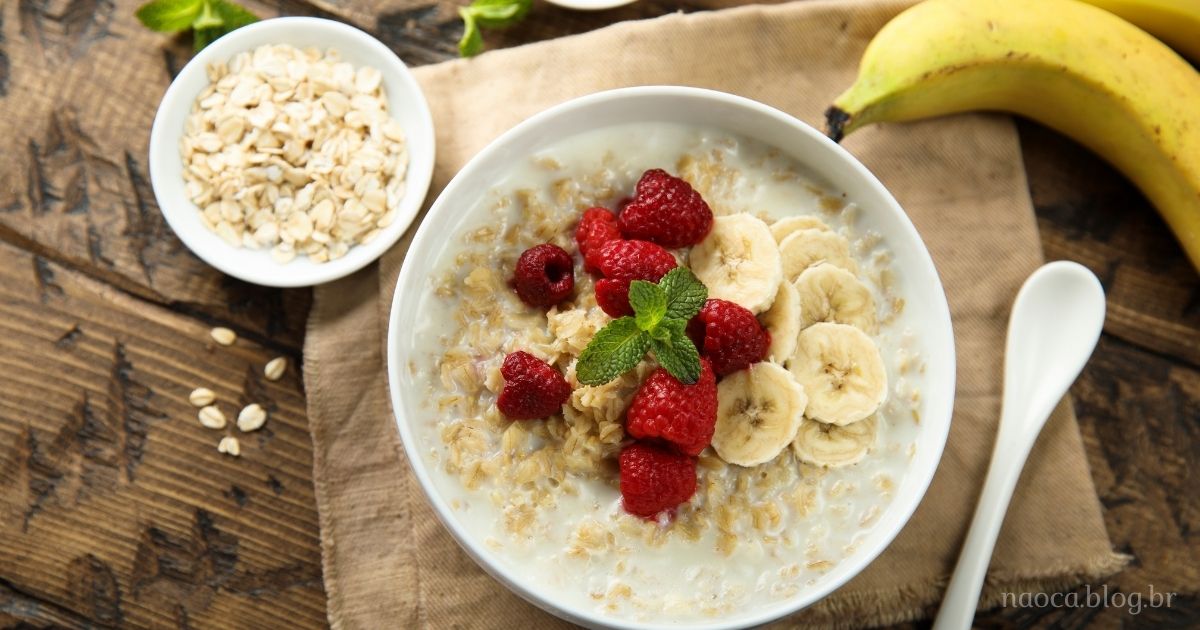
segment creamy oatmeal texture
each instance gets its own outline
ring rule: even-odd
[[[703,619],[796,595],[849,555],[887,507],[912,457],[919,424],[921,363],[918,343],[903,327],[903,301],[895,295],[888,254],[877,234],[856,230],[857,209],[807,177],[799,166],[765,145],[716,130],[669,124],[637,124],[608,128],[565,139],[517,164],[462,217],[456,241],[442,253],[426,291],[414,306],[425,314],[429,329],[412,331],[429,362],[409,365],[416,382],[426,388],[425,415],[414,424],[427,449],[436,484],[461,522],[506,564],[558,598],[622,619]],[[859,275],[875,295],[878,332],[871,336],[884,356],[889,386],[887,400],[871,419],[878,432],[872,452],[853,466],[829,469],[804,464],[790,448],[765,464],[747,468],[725,463],[710,447],[699,457],[696,495],[670,519],[650,523],[621,509],[616,458],[624,439],[623,412],[640,383],[656,366],[649,360],[604,386],[580,386],[575,379],[574,360],[609,318],[594,304],[593,281],[576,255],[576,289],[573,301],[545,311],[524,306],[506,284],[517,257],[530,246],[549,241],[575,253],[574,227],[584,209],[595,204],[612,207],[630,192],[643,170],[662,167],[689,180],[719,216],[749,212],[773,224],[773,230],[812,228],[775,221],[790,216],[815,217],[849,239]],[[574,390],[562,413],[545,420],[509,422],[494,406],[503,381],[498,370],[506,353],[523,349],[561,369]]]

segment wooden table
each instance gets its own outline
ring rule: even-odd
[[[137,0],[9,0],[0,7],[0,213],[0,366],[0,627],[316,627],[327,623],[300,362],[310,291],[264,289],[224,277],[187,251],[163,222],[147,180],[147,139],[156,104],[170,79],[190,55],[189,42],[149,33],[132,18]],[[1106,165],[1055,133],[1022,122],[1024,154],[1047,257],[1079,260],[1100,275],[1109,293],[1109,317],[1098,352],[1073,390],[1092,471],[1115,546],[1136,560],[1106,585],[1115,592],[1179,592],[1171,609],[1144,610],[1136,617],[1117,609],[1007,609],[981,616],[984,626],[1188,627],[1200,624],[1200,475],[1200,280],[1167,230],[1137,191]],[[338,18],[372,31],[413,66],[452,58],[461,27],[449,0],[270,0],[250,5],[261,15],[304,14]],[[617,21],[716,7],[724,0],[646,1],[598,14],[571,12],[539,2],[523,25],[485,37],[493,49],[592,29]],[[261,402],[271,412],[267,427],[244,440],[240,459],[217,453],[218,433],[200,427],[186,395],[197,385],[215,389],[228,415],[250,402]],[[267,382],[260,371],[275,356],[287,356],[292,366],[281,381]],[[216,346],[207,334],[215,324],[234,328],[242,339],[233,347]]]

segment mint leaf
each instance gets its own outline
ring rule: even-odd
[[[152,0],[138,8],[135,15],[141,23],[152,30],[159,32],[172,33],[187,30],[200,12],[203,0]]]
[[[667,331],[666,339],[661,339],[655,335],[651,340],[651,347],[659,364],[678,380],[685,384],[694,384],[699,378],[701,370],[700,360],[698,352],[692,341],[685,334],[686,320],[668,320],[658,327],[658,331]]]
[[[227,0],[210,0],[219,16],[223,22],[224,34],[246,25],[259,21],[258,16],[241,6]]]
[[[596,334],[580,356],[576,368],[577,380],[586,385],[601,385],[636,366],[650,347],[651,340],[648,334],[639,328],[633,317],[623,317],[609,323]]]
[[[464,33],[458,44],[461,57],[472,57],[483,50],[483,39],[479,28],[501,28],[509,26],[521,20],[528,12],[532,4],[532,0],[474,0],[470,5],[458,9],[464,23]]]
[[[462,36],[458,43],[459,52],[461,57],[470,57],[475,55],[482,51],[483,47],[483,42],[481,33],[478,28],[474,14],[467,7],[459,7],[459,13],[463,20],[464,24],[464,31]]]
[[[521,20],[529,10],[532,4],[532,0],[475,0],[469,7],[476,19],[479,26],[490,28],[501,28],[509,26]]]
[[[217,30],[224,26],[224,22],[218,13],[212,1],[213,0],[203,0],[202,7],[198,14],[192,22],[192,26],[196,31],[207,30]],[[217,37],[225,33],[221,32]]]
[[[237,28],[258,21],[258,17],[243,7],[227,0],[152,0],[139,8],[134,14],[146,27],[159,32],[177,32],[191,29],[193,33],[194,50],[199,51],[213,41]]]
[[[704,284],[698,280],[690,270],[684,267],[677,267],[669,272],[660,280],[659,285],[665,292],[667,300],[665,318],[672,319],[689,320],[696,315],[703,306],[708,296],[708,291]]]
[[[667,301],[667,294],[662,288],[652,283],[640,280],[631,281],[628,297],[635,314],[638,327],[645,331],[652,331],[663,319],[666,313]]]

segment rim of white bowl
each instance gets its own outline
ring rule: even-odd
[[[931,450],[918,457],[906,474],[918,476],[916,491],[894,499],[886,511],[897,510],[894,527],[880,535],[850,563],[841,561],[820,585],[803,590],[796,596],[768,605],[738,619],[677,622],[650,622],[606,617],[589,610],[570,608],[554,603],[549,596],[531,589],[529,584],[499,562],[490,561],[493,554],[461,527],[445,499],[439,494],[425,466],[415,463],[423,460],[412,431],[403,417],[404,407],[399,385],[398,328],[395,324],[404,300],[413,296],[400,292],[412,275],[424,271],[407,258],[399,273],[389,316],[386,359],[390,402],[407,460],[437,516],[461,548],[489,575],[530,603],[560,618],[592,628],[625,628],[637,630],[667,630],[685,627],[694,630],[722,630],[759,626],[781,618],[812,605],[849,581],[874,561],[908,523],[926,493],[942,457],[949,431],[955,391],[955,349],[949,309],[941,281],[927,248],[902,207],[876,177],[848,151],[802,121],[782,111],[749,98],[709,89],[680,86],[642,86],[609,90],[580,97],[550,107],[511,128],[480,151],[451,180],[432,205],[413,238],[412,250],[417,250],[434,224],[427,219],[441,214],[445,199],[453,198],[478,169],[509,143],[554,118],[615,100],[639,98],[681,97],[742,107],[792,127],[819,143],[839,159],[898,216],[904,236],[919,245],[915,260],[924,279],[931,278],[940,300],[932,306],[933,330],[941,332],[931,341],[931,353],[940,351],[945,358],[942,371],[947,394],[929,402],[929,411],[922,420],[922,431],[936,431],[931,438]]]
[[[291,16],[262,20],[237,29],[217,39],[198,53],[180,70],[166,91],[157,109],[151,131],[149,149],[149,170],[151,183],[160,211],[173,231],[189,250],[209,265],[228,275],[257,285],[288,288],[318,285],[347,276],[374,262],[403,236],[421,209],[431,184],[436,152],[433,122],[426,98],[419,84],[403,61],[387,46],[365,31],[341,22],[315,17]],[[323,263],[309,263],[300,256],[288,263],[280,264],[271,259],[269,249],[253,250],[235,248],[201,225],[199,230],[188,229],[177,212],[166,209],[182,203],[190,211],[200,212],[198,207],[184,194],[168,199],[161,165],[164,160],[179,160],[178,141],[186,115],[199,91],[184,93],[185,78],[204,72],[210,62],[229,59],[239,53],[267,43],[286,44],[291,42],[289,31],[306,28],[324,30],[357,40],[372,53],[372,66],[381,71],[385,85],[395,81],[421,121],[417,128],[404,128],[409,162],[406,176],[406,193],[400,204],[396,219],[369,243],[355,245],[341,258]],[[262,253],[263,265],[239,265],[220,254],[240,250]],[[171,114],[182,109],[178,134],[167,128]],[[268,41],[257,41],[265,32],[279,35]],[[389,99],[389,115],[394,115],[398,105]]]
[[[597,11],[609,9],[627,5],[635,2],[638,0],[546,0],[551,4],[570,9],[582,11]]]

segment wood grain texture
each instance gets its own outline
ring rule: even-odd
[[[277,352],[242,339],[232,347],[216,346],[203,323],[130,296],[86,276],[9,245],[0,245],[6,263],[0,271],[0,430],[0,532],[0,613],[42,620],[79,618],[101,625],[140,627],[203,627],[234,619],[256,628],[324,622],[318,535],[311,481],[311,442],[307,432],[300,375],[293,368],[279,382],[265,382],[261,368]],[[235,428],[215,432],[200,425],[186,395],[198,385],[213,388],[226,415],[232,418],[242,406],[257,401],[271,413],[267,425],[257,433],[241,434],[242,457],[219,455],[215,446],[222,434],[238,434]]]
[[[226,278],[191,255],[164,224],[150,189],[145,161],[150,123],[161,92],[190,56],[190,41],[149,33],[132,18],[137,0],[12,0],[0,4],[0,130],[8,141],[0,159],[0,298],[0,506],[0,628],[205,627],[322,627],[325,622],[311,460],[300,378],[294,368],[277,384],[260,379],[262,364],[279,353],[298,363],[310,293],[264,289]],[[1180,628],[1200,626],[1200,496],[1196,468],[1200,442],[1200,280],[1163,224],[1136,190],[1098,159],[1051,131],[1023,122],[1019,127],[1047,259],[1076,259],[1097,271],[1109,293],[1109,320],[1097,354],[1073,390],[1089,459],[1114,544],[1135,562],[1106,585],[1121,593],[1177,592],[1170,609],[1001,608],[976,619],[985,628]],[[375,34],[412,66],[453,58],[461,26],[450,0],[257,0],[247,3],[261,15],[316,15],[346,20]],[[511,29],[484,33],[489,49],[589,31],[618,21],[730,6],[735,0],[645,1],[589,14],[537,2],[527,20]],[[227,416],[248,402],[263,402],[272,415],[265,429],[244,439],[241,459],[216,453],[220,433],[200,427],[185,396],[198,384],[215,389]],[[206,334],[214,323],[235,327],[244,338],[231,348],[215,347]]]

